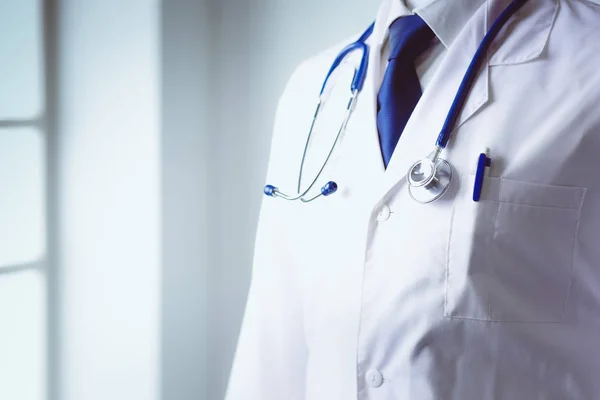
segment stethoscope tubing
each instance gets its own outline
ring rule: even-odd
[[[327,196],[337,191],[337,184],[331,181],[321,188],[321,192],[308,199],[304,198],[315,185],[328,163],[338,143],[341,136],[345,131],[365,81],[368,67],[369,51],[366,41],[371,35],[374,29],[375,23],[372,23],[366,31],[360,36],[358,40],[348,45],[337,55],[326,76],[319,94],[319,100],[311,124],[304,149],[298,176],[297,195],[291,196],[284,193],[272,185],[265,186],[264,193],[269,196],[278,197],[288,200],[300,200],[305,203],[310,202],[321,196]],[[351,98],[348,104],[346,114],[328,154],[314,178],[305,190],[301,191],[304,167],[310,143],[319,114],[326,101],[326,92],[329,80],[335,71],[347,56],[356,50],[360,50],[362,54],[361,60],[352,80],[351,87]],[[433,151],[427,158],[435,166],[438,160],[448,163],[438,157],[448,143],[473,85],[486,58],[491,45],[498,34],[510,18],[525,4],[528,0],[513,0],[496,19],[478,47],[467,69],[438,136]],[[409,179],[409,184],[415,190],[427,190],[423,185],[413,184]],[[416,162],[409,171],[409,177],[412,170],[420,162]],[[436,200],[439,196],[431,200]]]
[[[436,145],[442,149],[446,147],[472,87],[486,57],[488,50],[499,32],[505,25],[509,18],[515,14],[528,0],[513,0],[494,22],[489,30],[480,44],[467,69],[464,76],[436,142]]]
[[[347,106],[346,114],[342,123],[337,133],[333,143],[321,167],[312,181],[309,186],[299,198],[303,202],[310,202],[324,194],[322,192],[311,198],[307,199],[303,198],[315,185],[330,159],[342,134],[346,129],[351,116],[354,109],[359,92],[356,88],[352,93],[352,96]],[[308,139],[306,143],[302,158],[298,179],[298,193],[301,189],[302,174],[307,153],[310,140],[316,121],[316,116],[318,115],[318,111],[321,106],[321,102],[320,101],[312,123]]]

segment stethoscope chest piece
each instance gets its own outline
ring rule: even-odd
[[[452,167],[446,160],[439,158],[432,160],[429,158],[424,158],[413,164],[407,175],[410,196],[416,201],[423,204],[429,203],[438,199],[446,192],[450,185],[452,178]]]

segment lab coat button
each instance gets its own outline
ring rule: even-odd
[[[381,222],[385,221],[389,219],[391,213],[390,209],[387,205],[383,205],[380,210],[377,216],[377,221]]]
[[[370,370],[366,373],[366,380],[369,385],[375,388],[376,388],[381,386],[383,382],[383,375],[378,370],[374,369]]]

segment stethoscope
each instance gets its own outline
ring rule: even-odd
[[[345,131],[349,120],[355,107],[358,95],[362,89],[366,76],[368,65],[369,49],[366,42],[373,32],[374,23],[361,36],[357,41],[344,48],[335,59],[327,75],[323,84],[306,142],[302,158],[298,177],[297,194],[293,195],[286,194],[273,185],[265,185],[264,192],[267,196],[278,197],[288,200],[300,200],[304,202],[310,202],[321,196],[328,196],[336,192],[338,187],[334,181],[329,181],[321,188],[320,193],[308,198],[304,198],[314,186],[325,168],[341,136]],[[407,176],[410,196],[419,203],[430,203],[440,198],[448,189],[452,181],[452,168],[449,162],[440,157],[450,138],[452,132],[491,44],[499,32],[509,19],[524,5],[527,0],[513,0],[494,22],[480,44],[467,69],[435,144],[433,151],[426,157],[414,163],[409,169]],[[302,192],[301,185],[304,165],[309,145],[317,119],[322,108],[326,102],[326,89],[329,79],[335,70],[348,55],[358,49],[363,53],[359,65],[355,70],[351,85],[351,96],[346,109],[346,113],[329,152],[316,175],[308,187]]]

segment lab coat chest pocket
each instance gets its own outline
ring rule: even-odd
[[[585,188],[545,185],[490,177],[486,177],[481,199],[478,203],[471,200],[474,176],[466,176],[461,179],[461,187],[453,208],[448,251],[445,309],[445,316],[451,318],[491,321],[540,322],[561,322],[564,318],[564,312],[573,274],[573,259],[581,209],[585,192]]]

